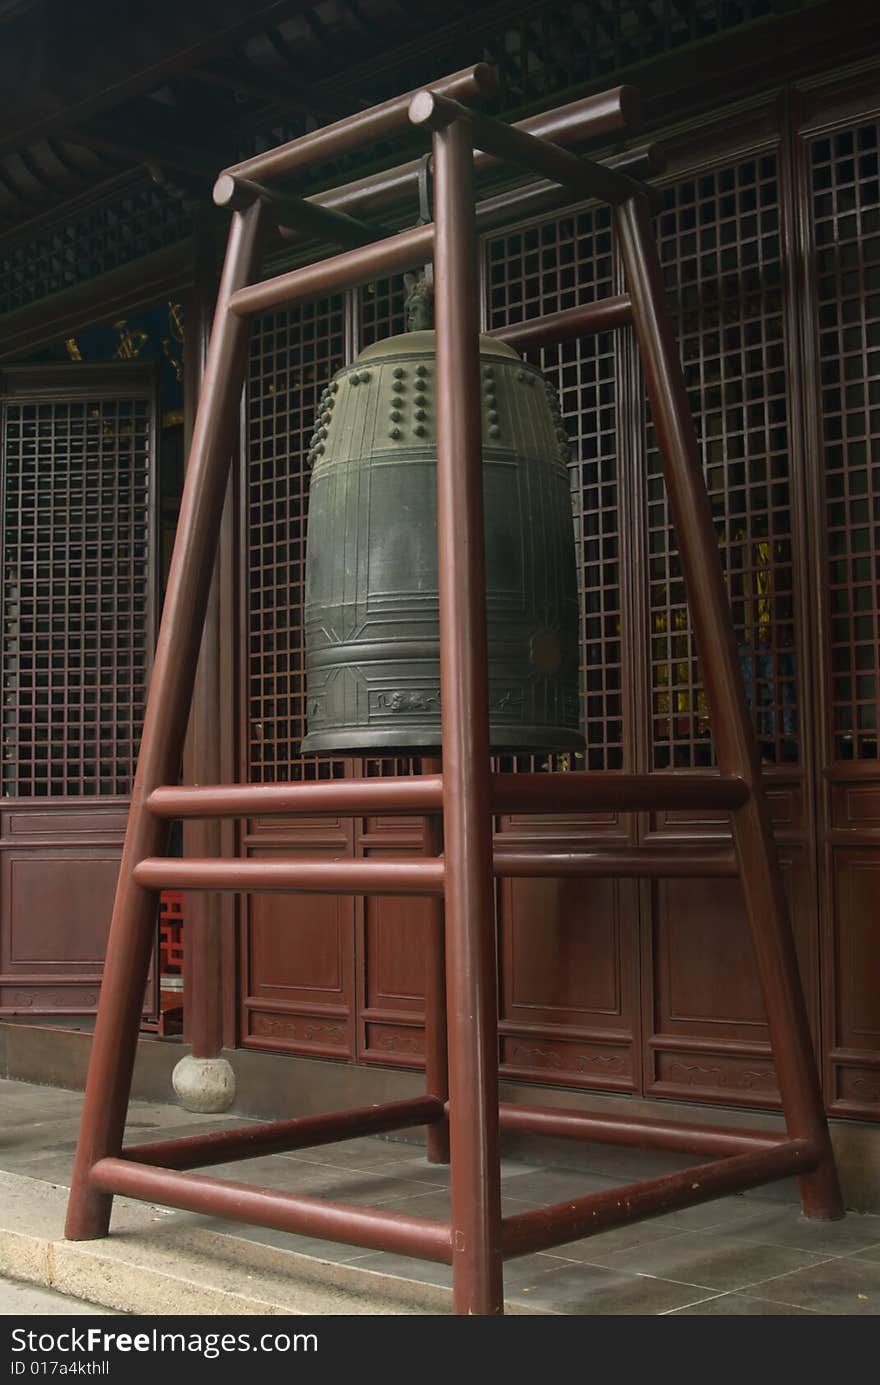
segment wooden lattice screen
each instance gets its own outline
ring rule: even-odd
[[[824,510],[827,571],[828,628],[832,758],[837,761],[875,761],[878,757],[877,716],[877,671],[880,664],[880,457],[880,179],[878,172],[880,124],[873,122],[813,141],[810,148],[813,213],[815,230],[821,432],[824,467]]]
[[[767,154],[677,184],[669,190],[658,223],[660,251],[675,317],[691,404],[698,426],[710,497],[729,587],[740,659],[764,763],[795,763],[799,757],[796,636],[793,591],[792,526],[779,190],[775,155]],[[648,426],[648,548],[651,636],[653,768],[695,768],[712,764],[708,714],[690,628],[659,462]]]
[[[247,719],[245,734],[247,772],[253,782],[339,777],[345,772],[343,759],[299,755],[299,744],[305,732],[305,697],[302,614],[309,473],[306,458],[318,400],[326,383],[343,362],[344,324],[342,299],[336,298],[260,319],[254,334],[248,392],[247,427]]]
[[[582,603],[581,664],[587,768],[616,770],[623,767],[622,651],[616,396],[615,346],[612,334],[601,334],[537,350],[530,355],[559,393],[561,410],[571,443],[571,475],[578,542]],[[490,327],[497,327],[550,313],[613,293],[611,239],[608,210],[604,207],[546,221],[492,240],[488,246],[488,314]]]
[[[153,403],[147,386],[119,382],[125,394],[102,398],[112,387],[112,369],[104,372],[101,392],[90,393],[84,381],[69,398],[61,381],[49,400],[35,396],[26,374],[8,373],[2,420],[2,531],[3,795],[10,798],[123,796],[130,791],[140,734],[152,646],[152,577]]]

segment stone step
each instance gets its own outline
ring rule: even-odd
[[[116,1197],[110,1236],[98,1241],[70,1242],[62,1237],[68,1189],[14,1173],[0,1172],[0,1263],[9,1278],[48,1288],[116,1312],[153,1315],[385,1315],[449,1313],[452,1298],[447,1288],[323,1260],[236,1235],[200,1227],[195,1217]]]

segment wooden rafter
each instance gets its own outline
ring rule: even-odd
[[[91,24],[83,21],[79,6],[55,7],[55,23],[49,27],[42,18],[23,28],[20,41],[0,49],[0,151],[29,144],[48,132],[60,133],[136,96],[154,89],[175,72],[186,72],[192,65],[210,62],[251,36],[305,8],[309,0],[276,0],[255,5],[244,0],[190,0],[183,6],[176,0],[152,0],[150,7],[107,7],[108,26],[101,33],[101,44],[95,43],[100,16],[91,16]],[[66,71],[76,73],[75,95],[44,83],[26,89],[20,78],[22,71],[57,71],[62,53]]]
[[[263,72],[242,55],[237,54],[235,71],[217,65],[197,68],[187,73],[187,79],[198,84],[222,88],[232,92],[239,91],[281,111],[297,112],[330,120],[337,119],[341,112],[341,106],[326,94],[318,92],[291,73],[290,79],[276,73]]]

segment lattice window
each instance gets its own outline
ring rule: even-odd
[[[811,172],[816,251],[816,274],[829,614],[831,714],[834,758],[841,761],[878,759],[877,707],[880,654],[880,321],[880,180],[878,176],[880,125],[873,123],[812,141]]]
[[[763,760],[768,763],[795,762],[799,755],[796,630],[794,605],[779,195],[775,156],[770,155],[682,182],[668,191],[657,229],[691,405],[700,435],[703,462],[732,605],[740,660]],[[713,759],[708,716],[657,452],[649,427],[648,516],[652,697],[651,713],[655,768],[707,766]]]
[[[117,201],[89,209],[83,215],[11,247],[0,255],[0,314],[7,313],[47,295],[66,289],[184,239],[191,231],[191,214],[181,200],[152,184],[133,189]]]
[[[139,399],[86,402],[7,402],[3,412],[3,600],[2,623],[3,701],[3,792],[5,796],[69,797],[128,794],[133,775],[144,708],[151,641],[150,618],[151,552],[149,538],[152,448],[150,403]]]
[[[359,347],[363,348],[375,342],[406,331],[405,301],[406,293],[403,276],[394,276],[393,278],[380,280],[364,285],[358,295]]]
[[[248,722],[247,745],[248,772],[252,782],[282,782],[286,780],[338,777],[344,773],[342,760],[300,754],[299,745],[305,733],[305,702],[303,624],[305,542],[309,478],[306,455],[321,390],[343,361],[343,299],[338,297],[266,317],[257,326],[251,357],[248,395],[247,554]]]
[[[621,769],[623,762],[621,619],[615,369],[614,344],[611,334],[599,335],[542,349],[531,356],[557,389],[572,445],[571,469],[580,560],[582,612],[581,670],[587,743],[586,766],[596,769]],[[488,242],[489,326],[496,327],[540,316],[612,293],[611,232],[606,208],[554,218]],[[574,767],[583,767],[577,757],[554,757]]]

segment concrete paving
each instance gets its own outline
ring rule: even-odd
[[[32,1284],[16,1281],[0,1276],[0,1315],[9,1317],[87,1315],[113,1315],[113,1310],[93,1305],[59,1292]]]
[[[436,1314],[450,1311],[451,1272],[448,1267],[204,1217],[116,1198],[110,1236],[100,1241],[73,1243],[63,1240],[63,1222],[81,1098],[79,1093],[0,1080],[0,1265],[14,1278],[121,1312],[159,1314]],[[516,1260],[505,1267],[508,1312],[577,1315],[667,1314],[672,1315],[880,1315],[880,1216],[852,1214],[836,1224],[805,1221],[788,1186],[716,1201]],[[374,1137],[217,1167],[212,1175],[437,1218],[448,1215],[448,1169],[429,1165],[416,1146],[394,1139]],[[503,1208],[512,1213],[619,1184],[634,1177],[633,1151],[623,1151],[617,1178],[605,1149],[600,1174],[505,1159],[502,1168]],[[136,1142],[247,1124],[240,1118],[196,1115],[169,1104],[132,1102],[126,1140]]]

